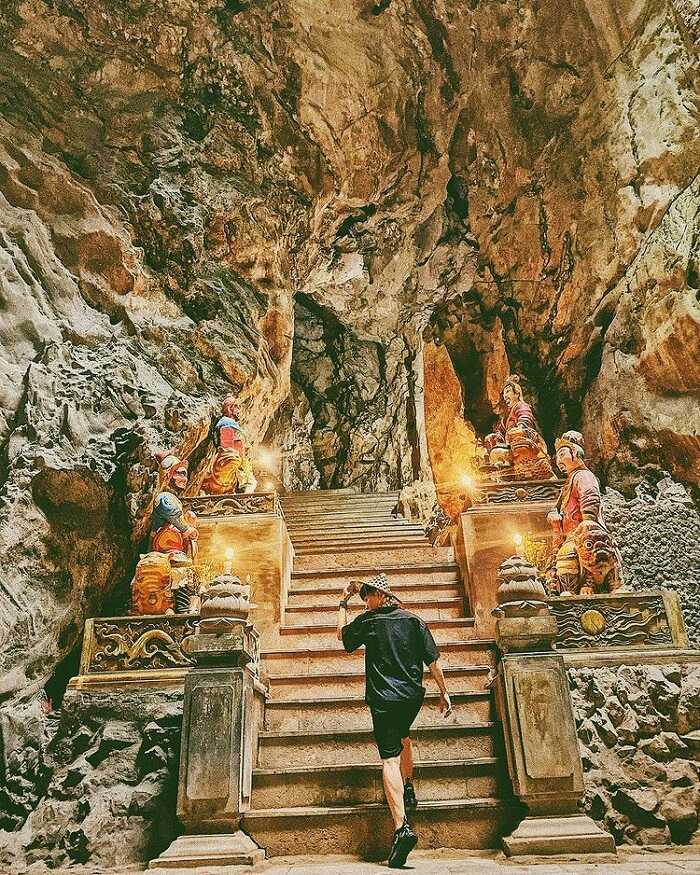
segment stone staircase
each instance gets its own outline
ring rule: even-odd
[[[494,659],[494,642],[473,639],[473,619],[469,617],[463,583],[450,548],[432,548],[422,528],[393,513],[398,495],[362,495],[339,492],[314,492],[284,496],[281,502],[296,555],[291,586],[276,645],[262,653],[272,692],[253,776],[252,808],[242,825],[271,856],[312,853],[361,855],[369,859],[385,859],[393,829],[383,794],[380,760],[372,738],[370,714],[364,702],[364,650],[347,655],[336,638],[337,603],[348,577],[369,577],[383,570],[407,608],[427,620],[439,646],[455,713],[447,720],[439,713],[437,689],[431,677],[426,677],[427,697],[413,732],[419,807],[413,818],[422,847],[492,848],[508,826],[512,804],[507,797],[499,725],[495,722],[492,695],[484,686]],[[362,609],[358,598],[353,614]]]

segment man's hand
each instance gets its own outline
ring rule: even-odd
[[[349,600],[351,597],[357,593],[362,585],[363,581],[355,579],[351,579],[346,585],[341,598],[345,601]]]
[[[198,540],[199,536],[198,529],[193,526],[189,526],[182,534],[185,539],[194,541]]]
[[[446,719],[448,717],[452,714],[452,706],[449,694],[446,692],[440,692],[440,701],[439,705],[440,711]]]
[[[345,586],[345,587],[341,596],[341,601],[347,601],[351,598],[355,591],[352,581]]]

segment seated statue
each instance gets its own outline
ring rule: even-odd
[[[216,452],[210,464],[210,470],[202,485],[202,494],[217,495],[235,492],[242,493],[251,493],[255,491],[257,483],[250,460],[246,456],[245,435],[240,422],[240,412],[234,397],[229,395],[224,401],[222,407],[222,415],[216,424],[214,434]]]
[[[151,550],[164,553],[183,552],[193,558],[196,554],[196,544],[198,537],[196,518],[191,512],[184,512],[182,504],[178,496],[184,492],[188,482],[188,469],[187,462],[180,459],[171,452],[161,452],[157,456],[160,462],[159,481],[151,518]]]
[[[519,376],[511,375],[506,381],[502,390],[502,398],[506,409],[494,432],[488,435],[484,441],[490,465],[499,468],[512,468],[515,479],[554,479],[555,475],[551,465],[545,441],[540,434],[532,408],[524,399]]]
[[[171,583],[171,567],[169,555],[157,552],[151,552],[146,554],[142,554],[131,583],[131,613],[135,615],[168,614],[174,614],[174,604]]]
[[[605,525],[602,513],[602,500],[599,482],[584,462],[583,436],[577,431],[569,431],[556,440],[556,464],[566,475],[566,481],[560,493],[556,507],[547,517],[554,533],[550,573],[550,586],[553,593],[590,595],[596,593],[613,592],[622,586],[619,551]]]

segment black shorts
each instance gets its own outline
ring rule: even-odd
[[[408,737],[410,729],[418,714],[423,702],[423,697],[420,698],[395,702],[385,702],[380,705],[370,705],[373,725],[373,731],[381,759],[389,759],[400,755],[403,748],[402,739]]]

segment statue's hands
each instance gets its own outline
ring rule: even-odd
[[[580,595],[593,595],[594,593],[593,588],[590,586],[582,586],[580,589]]]

